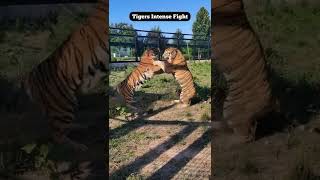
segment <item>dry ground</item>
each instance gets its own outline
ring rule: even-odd
[[[214,147],[213,151],[214,165],[214,174],[213,178],[216,180],[297,180],[316,180],[320,179],[320,132],[319,134],[320,121],[319,116],[313,118],[313,120],[307,124],[295,127],[289,127],[279,132],[274,133],[268,136],[263,137],[252,143],[243,145],[238,145],[233,143],[233,136],[220,133],[214,133]]]
[[[198,87],[197,88],[201,101],[189,107],[180,109],[176,107],[172,100],[178,98],[175,91],[178,86],[171,75],[158,75],[143,85],[141,89],[134,94],[137,102],[138,107],[146,112],[143,116],[139,117],[135,120],[126,120],[122,114],[109,118],[109,177],[112,179],[144,179],[148,178],[153,179],[209,179],[211,168],[211,152],[210,137],[212,133],[210,129],[211,107],[209,98],[211,86],[210,85],[211,74],[210,62],[189,64]],[[131,68],[125,71],[117,71],[111,72],[110,81],[111,86],[115,85],[120,81],[125,78],[128,73],[131,72]]]
[[[211,154],[210,135],[212,134],[209,128],[210,124],[210,119],[201,119],[201,114],[209,110],[210,103],[202,103],[183,109],[174,108],[173,104],[169,101],[156,101],[153,108],[155,112],[148,115],[137,120],[127,121],[120,117],[109,119],[109,124],[111,135],[109,143],[111,143],[109,162],[109,175],[114,179],[131,175],[137,177],[148,178],[179,179],[208,179],[211,169]],[[126,158],[120,159],[124,156],[128,156]],[[119,142],[119,146],[114,144]]]

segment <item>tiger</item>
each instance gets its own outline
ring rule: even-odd
[[[77,92],[83,92],[94,87],[102,78],[107,77],[109,56],[110,55],[108,39],[108,1],[103,0],[98,2],[96,7],[83,24],[70,34],[66,40],[46,59],[32,69],[23,80],[22,87],[26,92],[32,101],[42,107],[42,111],[49,124],[51,137],[54,142],[60,144],[65,144],[73,148],[78,151],[85,151],[89,148],[86,145],[78,143],[67,137],[67,131],[71,128],[78,126],[73,123],[75,116],[75,111],[78,105],[77,98]]]
[[[156,52],[159,50],[148,48],[149,49],[145,50],[137,67],[121,82],[116,86],[116,90],[117,94],[121,96],[120,102],[121,100],[124,101],[125,105],[131,109],[131,110],[138,111],[138,108],[132,105],[133,102],[134,104],[133,97],[134,91],[141,87],[145,80],[151,79],[155,74],[162,74],[163,72],[160,67],[161,66],[155,65],[153,63],[157,58]],[[119,100],[113,100],[113,102],[115,101],[119,101]]]
[[[250,25],[245,13],[242,0],[221,0],[214,2],[212,11],[214,27],[212,30],[212,48],[214,51],[214,57],[217,70],[223,74],[228,86],[225,99],[222,104],[222,120],[236,135],[240,143],[244,143],[251,142],[255,140],[256,129],[258,121],[274,110],[278,111],[279,104],[276,98],[272,95],[270,81],[270,77],[261,43],[253,29]],[[219,116],[215,118],[218,120]]]
[[[157,65],[160,66],[162,70],[166,73],[172,73],[173,75],[180,85],[182,89],[181,90],[180,96],[179,100],[174,100],[175,103],[179,103],[178,107],[182,107],[181,108],[190,106],[192,97],[195,97],[196,93],[195,86],[193,81],[193,77],[189,69],[188,70],[187,62],[179,49],[171,47],[166,49],[165,50],[162,56],[162,58],[166,61],[154,61],[153,65]]]

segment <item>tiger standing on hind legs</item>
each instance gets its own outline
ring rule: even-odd
[[[75,117],[75,110],[78,104],[76,95],[78,91],[84,91],[93,87],[104,77],[106,77],[107,73],[109,57],[108,32],[108,0],[98,1],[96,9],[88,17],[85,23],[75,30],[61,46],[57,49],[51,55],[32,70],[25,78],[23,82],[23,86],[31,99],[42,107],[46,119],[48,120],[51,131],[51,135],[54,142],[70,146],[77,151],[83,151],[88,150],[86,146],[76,142],[67,137],[67,131],[76,125],[72,124]]]
[[[166,73],[172,73],[175,78],[178,82],[182,89],[181,91],[179,100],[174,100],[175,103],[179,103],[177,106],[181,108],[190,106],[192,97],[193,98],[196,94],[195,85],[194,87],[193,77],[189,69],[188,70],[187,62],[179,49],[175,48],[166,48],[162,56],[162,58],[166,61],[154,61],[154,64],[160,66],[162,70]]]
[[[156,59],[157,61],[157,53],[155,53],[159,51],[153,48],[147,48],[149,49],[145,50],[137,67],[122,81],[116,86],[116,93],[115,97],[109,98],[109,103],[110,105],[119,104],[127,106],[130,110],[134,112],[133,117],[130,117],[134,119],[136,115],[140,115],[142,113],[138,108],[133,105],[134,102],[133,97],[135,91],[140,88],[143,83],[147,80],[151,79],[154,75],[163,73],[163,72],[160,67],[161,66],[155,65],[153,63]]]
[[[271,89],[269,81],[269,76],[262,47],[257,35],[254,32],[247,19],[242,0],[216,0],[212,1],[213,7],[212,12],[214,24],[212,30],[213,50],[217,67],[219,71],[223,73],[228,85],[228,91],[223,104],[222,116],[223,120],[235,133],[240,143],[254,141],[257,125],[257,121],[276,109],[277,102],[271,93]],[[214,109],[220,108],[216,106]]]

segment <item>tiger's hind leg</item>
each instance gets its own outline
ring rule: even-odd
[[[177,100],[179,101],[175,100],[173,101],[175,101],[179,102],[178,103],[176,106],[178,107],[176,108],[185,108],[190,106],[191,104],[191,100],[190,99],[188,100],[183,100],[185,101],[181,100]]]

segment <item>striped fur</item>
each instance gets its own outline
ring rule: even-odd
[[[268,80],[269,76],[267,69],[262,47],[257,35],[255,34],[248,21],[244,9],[242,0],[220,0],[213,3],[213,13],[212,11],[214,26],[212,29],[213,47],[217,68],[223,73],[228,85],[228,91],[223,106],[223,119],[245,143],[246,142],[254,140],[257,121],[275,108],[275,101],[271,94],[271,88]]]
[[[88,17],[85,23],[72,33],[64,43],[50,56],[33,69],[27,76],[24,81],[23,85],[31,99],[37,103],[42,107],[51,129],[53,140],[58,143],[66,143],[77,149],[85,150],[86,147],[71,140],[66,135],[66,131],[71,127],[74,120],[74,115],[77,104],[77,99],[76,95],[77,91],[89,89],[93,87],[103,77],[107,75],[107,65],[109,57],[108,36],[108,6],[107,1],[99,2],[94,12]]]
[[[191,101],[191,100],[196,94],[195,85],[194,87],[193,77],[189,69],[188,70],[187,62],[181,52],[181,51],[176,48],[167,48],[164,52],[162,56],[162,58],[166,60],[167,61],[155,61],[155,63],[153,64],[160,66],[163,70],[164,72],[168,73],[172,73],[173,75],[180,85],[182,89],[180,95],[180,99],[175,101],[180,103],[182,108],[190,105]]]
[[[118,84],[116,88],[118,93],[124,100],[127,106],[131,107],[131,108],[136,110],[136,108],[130,104],[134,103],[133,102],[133,97],[134,91],[140,87],[144,82],[146,80],[152,78],[154,74],[158,74],[163,73],[159,66],[155,65],[153,65],[154,60],[156,59],[156,55],[154,51],[155,50],[149,49],[144,52],[139,64],[128,76],[126,76],[128,77]]]

